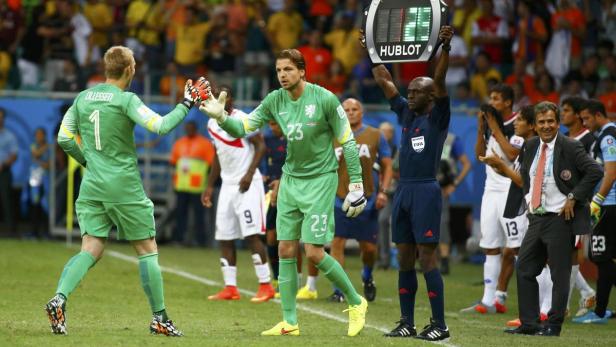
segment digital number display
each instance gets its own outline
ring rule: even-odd
[[[369,8],[364,13],[366,21],[364,30],[370,55],[373,62],[425,61],[430,54],[438,38],[439,27],[445,23],[447,6],[438,0],[373,0]]]

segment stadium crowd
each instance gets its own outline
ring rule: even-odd
[[[130,90],[141,94],[149,84],[151,94],[181,94],[184,79],[205,74],[213,80],[236,87],[240,82],[253,86],[244,98],[255,100],[265,95],[275,81],[270,65],[275,54],[283,48],[297,48],[307,57],[307,80],[322,85],[339,96],[353,96],[366,103],[385,102],[371,76],[369,59],[358,43],[364,3],[358,0],[253,0],[198,1],[192,0],[128,1],[124,0],[102,1],[43,0],[36,1],[2,0],[0,4],[0,88],[11,89],[75,92],[104,81],[101,55],[112,45],[124,44],[134,50],[139,68]],[[616,60],[613,41],[616,33],[616,0],[515,1],[511,0],[447,0],[450,7],[450,20],[456,31],[452,44],[451,65],[446,82],[455,104],[475,106],[487,99],[489,87],[500,80],[514,87],[517,99],[514,109],[543,100],[558,102],[568,96],[594,97],[602,101],[610,112],[616,112]],[[391,65],[394,78],[401,85],[406,85],[414,77],[427,74],[428,64],[407,64]]]

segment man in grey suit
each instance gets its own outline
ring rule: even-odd
[[[520,248],[517,273],[519,304],[519,312],[522,326],[505,331],[514,334],[553,336],[559,336],[565,313],[568,295],[574,235],[590,233],[590,225],[589,202],[595,186],[603,176],[602,168],[588,156],[581,142],[569,138],[559,132],[560,118],[558,106],[550,102],[541,102],[535,106],[535,129],[539,136],[526,141],[521,152],[521,173],[525,198],[528,205],[529,228]],[[552,307],[548,315],[548,322],[543,326],[539,326],[540,320],[538,287],[536,276],[540,274],[547,260],[553,281]]]

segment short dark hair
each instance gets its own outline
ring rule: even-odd
[[[542,101],[534,106],[535,119],[535,123],[537,118],[536,116],[540,114],[545,113],[549,111],[553,111],[555,113],[556,119],[557,122],[560,123],[560,112],[559,107],[555,104],[551,102],[547,101]]]
[[[505,101],[511,101],[513,105],[514,99],[514,91],[512,87],[506,84],[502,83],[498,83],[496,84],[490,88],[490,93],[495,92],[495,93],[499,93]]]
[[[581,110],[588,110],[591,114],[595,115],[598,113],[603,117],[607,117],[607,115],[605,107],[602,102],[596,99],[588,99],[590,100],[586,100]]]
[[[300,70],[306,70],[306,63],[304,57],[300,51],[296,49],[285,49],[280,52],[276,55],[276,60],[283,59],[288,59]]]
[[[584,98],[576,96],[566,97],[561,103],[561,106],[568,105],[573,109],[574,113],[579,114],[582,110],[586,102]]]
[[[535,113],[534,106],[530,105],[529,105],[522,107],[519,112],[519,117],[521,117],[527,124],[531,124],[531,125],[535,123]]]

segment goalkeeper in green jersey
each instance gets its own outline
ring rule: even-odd
[[[355,217],[363,210],[366,204],[356,143],[345,112],[334,94],[319,86],[305,81],[305,59],[297,49],[286,49],[279,53],[276,60],[277,77],[282,87],[270,93],[252,113],[241,119],[228,115],[224,110],[226,94],[223,90],[217,99],[210,97],[201,103],[200,110],[217,121],[223,129],[231,135],[238,138],[258,129],[270,121],[278,122],[287,140],[287,155],[280,184],[277,202],[278,212],[276,220],[279,244],[279,286],[284,320],[261,334],[270,336],[283,335],[299,335],[295,301],[298,287],[296,260],[300,239],[304,244],[306,256],[336,287],[341,289],[349,303],[349,319],[348,336],[355,336],[364,328],[367,301],[357,293],[344,270],[336,260],[324,252],[323,245],[331,241],[334,235],[334,203],[338,181],[337,172],[338,164],[332,143],[334,139],[342,145],[350,179],[349,192],[341,209],[350,217]]]
[[[151,333],[172,336],[183,335],[167,317],[163,295],[163,282],[158,260],[153,204],[145,195],[138,166],[134,140],[134,126],[138,124],[157,134],[167,134],[183,121],[189,110],[201,97],[209,87],[208,82],[201,78],[194,86],[189,79],[185,85],[185,99],[165,116],[160,116],[149,108],[133,93],[123,91],[129,87],[135,73],[135,61],[131,50],[121,46],[113,46],[104,54],[106,82],[79,93],[63,118],[57,141],[64,151],[86,168],[76,203],[76,210],[82,237],[81,251],[67,262],[61,275],[55,295],[45,306],[53,333],[66,334],[66,300],[88,271],[102,256],[110,230],[115,225],[118,232],[118,238],[130,241],[139,258],[139,268],[142,286],[148,298],[153,314],[153,319],[150,325]]]

